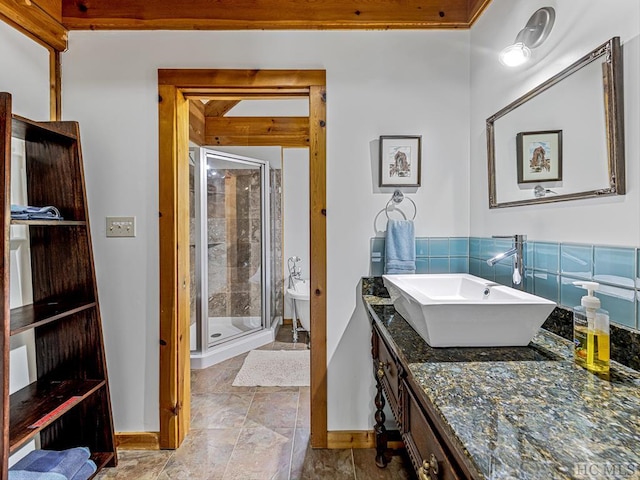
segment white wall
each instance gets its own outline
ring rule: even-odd
[[[288,280],[287,259],[293,256],[297,256],[302,259],[298,264],[302,272],[302,278],[309,278],[310,272],[310,246],[309,227],[310,223],[309,204],[309,150],[305,148],[285,148],[283,152],[283,206],[284,216],[283,249],[285,289],[287,285]],[[284,318],[292,319],[292,308],[290,302],[285,299]]]
[[[63,54],[63,117],[80,121],[98,280],[104,322],[116,431],[156,430],[158,426],[158,183],[157,68],[258,68],[327,69],[327,248],[328,252],[327,331],[330,430],[370,429],[373,411],[368,324],[357,293],[359,278],[369,272],[369,238],[374,235],[373,219],[390,197],[391,189],[380,191],[377,187],[377,140],[380,135],[406,134],[423,136],[422,187],[412,195],[418,205],[416,235],[468,235],[469,79],[469,31],[251,32],[70,32],[69,50]],[[104,239],[104,217],[108,215],[136,215],[138,224],[136,239]]]
[[[471,151],[470,164],[471,192],[470,230],[473,236],[523,233],[533,240],[547,240],[620,245],[640,245],[640,170],[639,166],[640,152],[640,94],[640,3],[636,0],[583,1],[555,0],[493,0],[485,12],[471,30]],[[512,101],[575,61],[613,36],[620,36],[624,54],[624,78],[627,191],[626,196],[582,200],[552,204],[489,210],[488,206],[485,120]],[[535,10],[544,6],[553,6],[556,11],[556,21],[548,40],[540,47],[533,50],[533,62],[517,68],[504,67],[498,61],[498,52],[512,41]]]
[[[49,51],[0,20],[0,91],[12,93],[13,113],[35,120],[49,120]]]
[[[0,21],[0,91],[11,93],[13,113],[36,120],[49,120],[49,54],[47,50],[13,28]],[[32,302],[29,250],[24,227],[11,227],[11,263],[10,267],[11,309]],[[32,330],[10,338],[10,393],[22,388],[36,378],[35,349]],[[24,203],[26,199],[24,187],[27,183],[24,168],[24,142],[12,142],[12,163],[13,167],[12,186],[12,203]],[[34,448],[34,442],[30,442],[10,458],[11,465]]]

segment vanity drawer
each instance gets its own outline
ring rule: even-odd
[[[453,480],[461,478],[457,473],[426,416],[421,406],[406,382],[402,386],[405,394],[402,435],[405,445],[417,471],[419,480]]]
[[[400,420],[399,413],[399,394],[400,370],[396,361],[390,350],[377,331],[373,338],[377,340],[377,357],[374,361],[374,370],[376,375],[382,384],[387,394],[387,400],[396,420]]]

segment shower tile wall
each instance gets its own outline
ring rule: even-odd
[[[207,183],[207,211],[208,281],[209,285],[208,302],[209,317],[259,317],[261,313],[261,193],[260,172],[255,170],[235,169],[231,170],[217,170],[217,175],[209,177]],[[282,318],[283,310],[282,211],[282,181],[281,170],[270,170],[271,194],[271,278],[272,290],[270,295],[272,319]],[[191,324],[196,322],[195,240],[196,236],[194,167],[190,166],[189,188],[190,202],[190,272],[192,288],[190,294]]]
[[[209,177],[207,183],[207,235],[208,257],[208,307],[209,317],[259,316],[261,308],[259,275],[260,257],[260,185],[259,172],[238,169],[236,170],[217,170],[217,175]],[[190,185],[191,206],[191,236],[192,251],[191,266],[195,265],[194,247],[195,231],[195,223],[193,203],[193,185]],[[191,291],[192,312],[195,312],[195,287]],[[257,273],[258,283],[252,283],[249,279]],[[191,268],[191,278],[194,283],[195,268]]]
[[[225,218],[225,195],[226,187],[230,180],[231,171],[219,171],[222,174],[207,178],[207,251],[208,273],[208,307],[209,317],[223,317],[228,316],[229,299],[227,261],[227,226]],[[236,183],[234,178],[232,183]]]
[[[219,316],[239,317],[259,317],[261,312],[261,191],[260,172],[253,169],[239,170],[225,170],[225,202],[228,201],[222,220],[226,226],[226,267],[228,278],[224,286],[220,286],[226,298],[226,315]],[[210,259],[209,277],[220,276],[222,268],[213,267]],[[212,310],[210,305],[210,317],[219,315],[211,315]]]
[[[270,183],[271,187],[270,194],[271,236],[271,311],[272,323],[281,320],[284,314],[284,289],[283,256],[283,225],[282,221],[283,217],[282,206],[282,170],[278,169],[270,169]]]

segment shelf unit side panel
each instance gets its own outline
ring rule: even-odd
[[[11,95],[7,93],[0,93],[0,180],[3,191],[3,206],[0,216],[2,220],[1,240],[3,248],[0,269],[0,281],[2,293],[0,300],[0,304],[2,319],[2,328],[0,328],[1,363],[0,368],[0,387],[2,391],[0,397],[0,433],[3,439],[7,439],[9,435],[9,366],[10,344],[10,287],[9,283],[10,261],[10,181],[11,159],[11,127],[12,123],[11,108]],[[0,480],[5,480],[8,475],[7,471],[9,454],[8,442],[3,441],[0,447]]]

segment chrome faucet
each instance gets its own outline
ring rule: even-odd
[[[514,257],[513,263],[514,269],[512,280],[513,284],[522,287],[522,281],[524,273],[524,258],[523,254],[524,248],[524,244],[526,241],[526,235],[513,235],[511,236],[493,236],[493,238],[503,238],[512,239],[514,243],[514,247],[507,251],[499,254],[487,260],[487,264],[490,266],[494,266],[497,262],[510,257]]]
[[[288,264],[289,277],[288,282],[288,288],[293,288],[294,284],[294,279],[300,280],[302,275],[302,271],[298,264],[301,260],[301,258],[297,256],[293,256],[288,258],[287,264]]]

